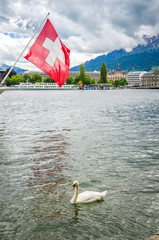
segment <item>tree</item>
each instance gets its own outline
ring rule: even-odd
[[[90,75],[85,74],[84,81],[85,86],[86,85],[90,85],[91,79],[89,76]]]
[[[40,74],[36,73],[32,74],[32,76],[30,80],[31,83],[40,82],[42,82],[42,76]]]
[[[13,85],[18,85],[19,83],[24,81],[23,77],[20,75],[14,75],[10,78],[11,77],[7,77],[6,81],[6,85],[8,86]]]
[[[74,78],[73,82],[74,84],[78,84],[79,81],[81,81],[80,74],[77,74]]]
[[[66,80],[66,84],[73,84],[73,79],[70,75]]]
[[[126,79],[127,78],[122,78],[118,80],[115,80],[114,84],[116,87],[121,86],[129,85],[128,84],[128,83]]]
[[[120,84],[120,80],[116,79],[114,83],[114,84],[117,88]]]
[[[85,74],[85,69],[84,64],[81,64],[80,67],[80,73],[75,76],[73,82],[73,84],[79,84],[77,83],[82,82],[82,86],[86,85],[90,85],[91,82],[91,84],[95,83],[95,79],[91,79],[89,75]]]
[[[100,70],[100,83],[107,83],[107,68],[105,62],[103,62]]]
[[[55,81],[50,77],[46,77],[48,78],[44,78],[43,81],[45,83],[55,83]]]
[[[113,80],[110,80],[109,83],[110,87],[113,87]]]
[[[26,72],[23,76],[24,82],[28,82],[27,81],[29,82],[31,78],[29,74],[27,73]]]
[[[5,82],[6,85],[9,86],[11,85],[11,78],[9,77],[8,76]]]
[[[126,79],[127,78],[121,78],[120,81],[120,85],[124,86],[127,85],[128,85],[128,83]]]
[[[12,84],[14,85],[18,85],[19,83],[24,81],[23,77],[20,75],[13,75],[11,78]]]
[[[91,81],[91,77],[90,79],[89,75],[85,74],[85,67],[83,63],[80,65],[80,72],[79,77],[79,81],[82,81],[83,87],[85,85],[89,85]]]
[[[85,68],[83,62],[80,66],[80,76],[81,80],[83,80],[85,76]]]
[[[85,67],[83,63],[80,65],[80,72],[79,77],[79,81],[82,81],[83,86],[86,85],[90,85],[88,84],[88,80],[87,76],[89,76],[85,74]]]
[[[95,84],[96,82],[94,78],[92,80],[91,78],[90,84]]]

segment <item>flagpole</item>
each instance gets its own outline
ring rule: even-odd
[[[29,41],[28,43],[20,55],[17,59],[14,64],[10,69],[4,78],[1,83],[2,86],[3,84],[10,73],[15,66],[18,61],[28,46],[34,37],[41,27],[49,15],[51,13],[48,12],[47,16],[46,16],[35,32],[32,37]]]

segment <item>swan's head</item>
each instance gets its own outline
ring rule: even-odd
[[[74,181],[73,183],[73,187],[72,190],[79,186],[79,185],[78,181]]]

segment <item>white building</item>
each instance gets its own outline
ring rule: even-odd
[[[134,72],[130,72],[126,75],[126,79],[128,82],[128,86],[140,86],[142,85],[141,78],[143,74],[148,73],[145,71],[132,71]]]

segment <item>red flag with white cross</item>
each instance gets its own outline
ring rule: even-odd
[[[48,18],[42,30],[34,43],[30,49],[28,53],[24,58],[31,62],[40,69],[47,74],[61,87],[64,83],[69,75],[70,55],[70,50],[63,44],[56,31],[51,23],[49,19]]]

